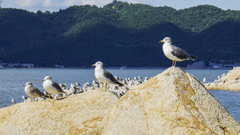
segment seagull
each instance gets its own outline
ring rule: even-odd
[[[23,96],[22,97],[22,98],[24,101],[27,100],[27,97]]]
[[[53,96],[54,98],[56,93],[57,94],[61,94],[66,93],[66,92],[62,90],[62,89],[59,85],[59,84],[53,81],[52,82],[52,77],[51,76],[47,76],[42,80],[43,84],[43,87],[48,93],[52,93],[54,96]],[[49,96],[50,98],[50,95]]]
[[[172,42],[170,37],[166,37],[162,40],[158,42],[160,43],[164,43],[163,46],[163,51],[166,57],[172,60],[173,61],[172,66],[176,67],[174,66],[176,66],[176,62],[179,61],[188,60],[192,60],[194,61],[196,57],[194,56],[189,55],[182,49],[176,46],[170,44],[172,43]]]
[[[76,81],[76,86],[81,86],[81,84],[77,82]]]
[[[206,80],[205,76],[203,79],[203,82],[207,81]]]
[[[37,88],[33,86],[34,85],[30,82],[28,82],[22,86],[25,86],[25,92],[32,100],[32,98],[36,98],[41,97],[42,98],[46,98],[47,96]]]
[[[16,104],[17,103],[14,99],[13,97],[12,99],[12,103]]]
[[[92,65],[92,67],[95,66],[95,76],[98,81],[104,83],[111,84],[115,84],[120,86],[124,86],[124,85],[116,80],[111,73],[103,69],[103,63],[99,61],[97,62],[96,63]]]

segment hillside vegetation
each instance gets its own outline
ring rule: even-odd
[[[171,61],[166,58],[162,51],[162,45],[157,42],[168,36],[172,38],[173,44],[185,49],[188,53],[197,57],[196,61],[204,60],[206,62],[219,62],[219,60],[226,60],[229,62],[236,62],[240,61],[240,11],[225,10],[209,5],[202,5],[181,10],[177,10],[170,7],[153,7],[148,5],[138,4],[131,4],[124,2],[114,0],[113,2],[101,7],[87,5],[73,6],[58,12],[40,11],[36,13],[18,9],[0,8],[0,60],[7,63],[20,61],[22,63],[34,63],[44,67],[62,63],[67,67],[89,66],[99,60],[104,62],[105,66],[119,66],[126,65],[129,67],[142,67],[171,66]],[[186,66],[187,63],[193,63],[190,61],[178,63],[178,66]]]

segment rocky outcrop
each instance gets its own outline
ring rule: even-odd
[[[216,134],[220,135],[229,134],[235,135],[240,134],[240,125],[224,108],[206,89],[201,82],[191,75],[178,68],[171,68],[154,77],[145,84],[131,90],[123,97],[120,100],[112,110],[108,116],[106,125],[102,133],[110,135],[118,133],[121,134],[147,134],[151,135],[156,134],[182,134],[186,135],[205,134]]]
[[[193,76],[185,72],[179,68],[170,68],[162,73],[154,77],[146,83],[131,89],[119,100],[112,93],[95,90],[81,94],[71,96],[66,99],[57,101],[53,103],[46,102],[22,103],[5,108],[0,109],[0,134],[86,134],[119,135],[137,135],[174,134],[181,134],[188,135],[197,134],[236,135],[240,134],[240,125],[206,89],[202,83]]]
[[[76,135],[81,134],[100,134],[105,126],[103,124],[106,119],[106,117],[117,102],[118,98],[111,93],[102,92],[95,90],[76,95],[71,96],[66,99],[56,101],[52,103],[45,101],[40,102],[20,103],[6,108],[0,109],[0,135],[28,135],[33,134],[46,135],[50,134],[55,135],[68,134],[72,134]]]
[[[218,80],[216,80],[212,83],[206,83],[204,84],[207,89],[210,90],[223,90],[236,91],[240,91],[240,67],[234,67],[233,70],[228,70],[230,71],[226,74],[224,74],[218,77]]]

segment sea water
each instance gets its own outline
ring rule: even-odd
[[[0,69],[0,108],[1,108],[13,105],[10,99],[14,98],[18,102],[23,102],[22,96],[27,96],[24,91],[24,87],[23,85],[27,82],[32,82],[34,86],[38,88],[42,91],[44,91],[41,80],[46,76],[51,76],[56,83],[63,84],[67,84],[68,89],[71,83],[76,84],[74,83],[79,82],[83,86],[84,83],[88,82],[92,83],[93,80],[95,80],[94,72],[94,68],[86,69],[58,69],[52,68],[54,69]],[[240,114],[239,116],[240,108],[240,92],[231,91],[209,90],[212,95],[219,101],[238,122],[240,122]],[[122,70],[116,69],[106,69],[109,71],[115,76],[115,75],[123,79],[128,78],[132,78],[136,76],[141,76],[143,80],[146,76],[150,78],[157,75],[167,69],[126,69]],[[202,81],[205,76],[207,82],[213,82],[219,76],[223,74],[228,72],[228,70],[209,70],[205,69],[201,70],[191,70],[185,69],[185,71],[193,75],[201,81]]]

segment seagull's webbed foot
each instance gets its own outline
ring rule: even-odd
[[[105,83],[103,84],[104,86],[103,85],[101,90],[100,88],[101,91],[106,92],[107,87]]]
[[[50,99],[50,101],[48,102],[54,103],[55,101],[55,99]]]
[[[49,99],[45,101],[51,102],[52,103],[55,102],[55,99],[54,98],[53,99],[51,99],[51,95],[49,94]],[[54,97],[54,96],[53,97]]]
[[[105,92],[107,90],[103,89],[98,89],[101,91]]]
[[[48,94],[49,98],[45,101],[50,101],[50,96],[52,95]]]

